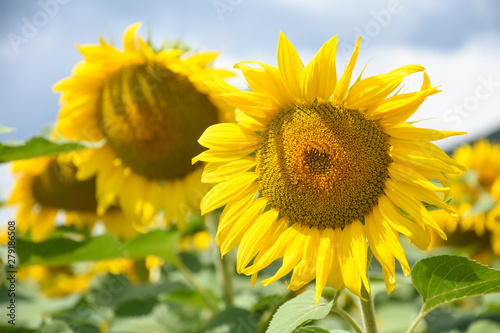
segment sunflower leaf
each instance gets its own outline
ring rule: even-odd
[[[293,333],[348,333],[348,331],[340,330],[336,330],[330,331],[319,327],[313,326],[305,326],[307,327],[302,327],[298,329],[293,331]]]
[[[422,306],[420,317],[422,317],[437,307],[446,303],[465,298],[493,293],[500,292],[500,270],[496,270],[480,264],[464,257],[444,255],[424,259],[416,263],[413,268],[411,274],[412,281],[417,290],[421,295],[424,302]]]
[[[173,264],[177,264],[178,260],[175,248],[179,234],[174,231],[155,230],[149,233],[140,235],[133,239],[126,242],[121,242],[113,234],[106,234],[81,241],[77,241],[61,237],[53,238],[37,243],[22,239],[17,239],[17,244],[16,251],[19,257],[20,264],[24,266],[37,264],[44,265],[61,265],[84,261],[95,261],[126,257],[137,259],[142,259],[149,255],[155,255],[160,257]]]
[[[325,318],[328,314],[333,306],[333,302],[328,303],[322,298],[316,306],[315,295],[315,291],[307,291],[285,303],[281,306],[274,315],[270,323],[267,333],[289,333],[304,323],[311,320],[317,320]]]
[[[130,257],[135,259],[144,258],[149,255],[155,255],[164,259],[173,264],[177,264],[179,260],[175,250],[179,233],[172,231],[155,230],[146,234],[142,234],[127,242],[124,247],[124,253]]]
[[[16,160],[33,158],[42,156],[53,155],[65,152],[82,149],[93,146],[92,144],[83,142],[59,141],[55,142],[43,137],[34,137],[24,142],[8,142],[0,143],[0,163],[3,163]]]
[[[256,317],[255,313],[252,313],[247,310],[239,308],[233,307],[229,307],[218,313],[210,320],[202,332],[207,333],[221,333],[244,332],[255,332],[257,329],[258,317]]]

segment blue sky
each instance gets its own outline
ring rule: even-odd
[[[338,69],[342,70],[358,35],[364,39],[355,73],[359,73],[369,60],[365,75],[379,74],[405,64],[418,63],[426,68],[433,84],[442,86],[443,92],[428,99],[422,106],[413,119],[433,119],[422,122],[419,126],[443,129],[464,130],[470,134],[457,139],[448,139],[441,144],[448,149],[461,142],[472,140],[500,127],[500,2],[493,0],[476,1],[454,0],[432,1],[391,0],[387,1],[269,0],[192,0],[144,1],[50,0],[30,1],[0,1],[0,78],[2,85],[0,92],[0,125],[17,128],[15,132],[0,135],[0,140],[23,140],[38,133],[43,126],[54,123],[58,112],[58,96],[50,88],[59,80],[68,76],[75,63],[82,59],[74,44],[95,43],[99,34],[121,46],[121,36],[125,28],[138,20],[144,23],[141,34],[146,37],[147,27],[151,26],[153,41],[182,39],[196,50],[218,50],[221,55],[216,65],[231,67],[234,63],[245,60],[257,60],[275,64],[279,31],[283,31],[296,47],[304,63],[308,62],[322,44],[335,34],[339,35]],[[0,167],[0,196],[4,198],[11,184],[5,164]],[[407,81],[409,89],[418,89],[422,80],[421,75]],[[245,86],[240,77],[233,83]]]

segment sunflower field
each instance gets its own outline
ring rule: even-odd
[[[130,2],[88,3],[88,10],[115,10],[137,18],[136,22],[108,21],[124,28],[119,37],[104,31],[87,41],[73,40],[79,60],[50,86],[59,103],[51,125],[24,141],[3,140],[14,132],[14,110],[7,108],[10,118],[0,118],[0,179],[1,200],[0,249],[0,332],[85,333],[255,333],[376,333],[500,332],[500,145],[493,135],[470,135],[474,117],[499,126],[500,120],[492,116],[500,84],[495,72],[481,76],[473,94],[463,98],[462,106],[442,111],[432,103],[449,88],[440,83],[445,67],[427,66],[426,57],[416,63],[413,54],[392,48],[370,55],[370,46],[381,41],[385,32],[395,39],[409,3],[391,0],[370,11],[372,19],[359,29],[353,43],[331,26],[319,36],[310,35],[310,44],[292,43],[297,37],[261,18],[265,27],[257,38],[270,41],[273,48],[256,44],[248,57],[224,58],[233,46],[229,41],[218,51],[172,38],[147,21],[154,8],[136,7]],[[20,53],[72,7],[84,17],[91,17],[82,1],[41,0],[33,17],[23,17],[20,33],[6,33],[10,47]],[[209,2],[218,23],[206,26],[206,34],[238,26],[236,12],[260,8],[258,4],[230,0]],[[167,15],[166,27],[203,14],[199,2],[189,0],[189,4],[157,4],[158,8],[186,8],[183,16]],[[286,12],[299,5],[305,16],[312,5],[316,16],[331,6],[321,1],[288,4],[272,1],[268,13]],[[384,55],[395,56],[386,67],[375,64]],[[307,34],[325,25],[308,21]],[[471,116],[489,102],[489,110]],[[434,126],[429,117],[446,120]],[[490,33],[500,33],[497,21]]]

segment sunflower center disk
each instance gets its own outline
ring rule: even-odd
[[[142,65],[130,65],[114,73],[105,84],[102,93],[100,106],[101,128],[109,143],[117,155],[132,171],[149,179],[164,180],[171,180],[185,176],[197,167],[191,165],[191,159],[204,149],[196,142],[205,129],[218,121],[218,110],[212,105],[207,96],[197,91],[186,76],[174,73],[161,64],[152,62]]]
[[[33,182],[33,195],[36,201],[43,206],[61,209],[84,212],[96,212],[97,204],[95,197],[95,181],[94,177],[82,182],[75,179],[76,171],[76,167],[71,164],[61,164],[53,160],[43,173],[34,177]]]
[[[326,104],[299,105],[277,114],[262,135],[263,143],[257,154],[257,170],[260,179],[262,194],[280,214],[289,218],[291,222],[322,229],[327,227],[342,228],[357,219],[362,219],[377,203],[379,195],[383,193],[385,179],[387,178],[387,167],[391,160],[388,154],[387,134],[383,133],[379,125],[374,121],[368,119],[357,110],[347,109],[341,106],[325,103]]]

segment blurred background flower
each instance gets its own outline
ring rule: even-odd
[[[76,168],[72,162],[72,158],[77,153],[65,153],[59,155],[16,161],[12,163],[12,171],[16,180],[7,204],[16,206],[16,218],[19,236],[29,234],[34,241],[41,241],[48,237],[56,227],[58,214],[64,212],[65,216],[65,224],[85,233],[90,234],[95,224],[99,219],[107,230],[122,238],[129,238],[137,234],[132,222],[122,214],[119,208],[115,206],[98,218],[96,211],[97,203],[95,196],[95,177],[82,181],[76,179]]]
[[[105,140],[102,148],[88,149],[73,161],[78,168],[76,177],[83,181],[96,177],[97,214],[102,215],[113,205],[119,205],[126,215],[140,227],[150,225],[162,207],[166,226],[174,219],[181,229],[185,227],[185,219],[193,211],[198,211],[198,205],[207,187],[201,183],[201,166],[191,164],[191,158],[203,150],[196,141],[207,126],[233,119],[231,108],[225,103],[213,99],[204,82],[215,74],[222,77],[233,76],[230,71],[210,68],[218,54],[214,52],[198,52],[185,55],[185,51],[175,46],[158,50],[137,35],[141,23],[136,23],[127,28],[123,38],[123,51],[101,39],[99,44],[82,45],[78,47],[85,59],[74,67],[71,76],[57,83],[53,89],[61,93],[61,108],[55,130],[67,139],[89,141]]]
[[[431,212],[448,236],[448,241],[441,241],[434,233],[431,247],[450,246],[458,248],[460,252],[484,264],[491,264],[492,260],[500,257],[500,144],[483,139],[471,144],[462,145],[453,152],[454,159],[467,168],[467,173],[461,176],[450,175],[451,195],[451,204],[459,214],[456,218],[445,214],[440,210]]]

